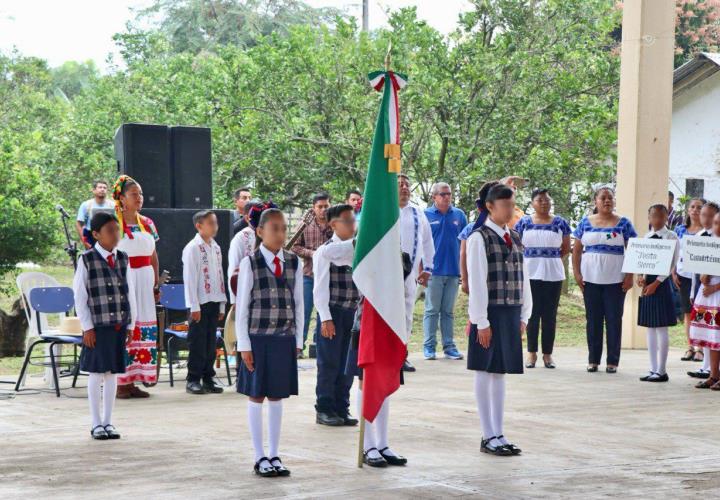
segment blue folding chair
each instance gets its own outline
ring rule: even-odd
[[[185,302],[184,293],[184,285],[180,284],[166,284],[161,286],[161,296],[160,303],[166,310],[165,317],[168,317],[167,311],[187,311],[188,308]],[[169,367],[170,381],[171,388],[174,386],[174,379],[173,364],[175,361],[188,359],[179,356],[175,359],[173,347],[176,343],[180,345],[176,349],[180,350],[180,346],[187,347],[187,343],[188,331],[177,331],[170,328],[164,328],[164,335],[168,337],[167,342],[167,358]],[[231,386],[232,382],[227,352],[223,336],[223,332],[222,328],[218,328],[216,335],[218,347],[222,349],[228,381],[228,385]]]
[[[25,374],[28,365],[39,366],[48,366],[48,362],[32,363],[32,351],[37,344],[49,344],[50,365],[52,370],[56,396],[60,398],[60,394],[57,367],[54,349],[55,345],[71,345],[78,346],[82,345],[82,336],[62,335],[57,330],[43,329],[40,313],[51,314],[68,314],[74,305],[74,299],[73,290],[68,287],[37,287],[30,290],[29,297],[29,302],[32,308],[36,311],[38,339],[28,347],[15,390],[20,392],[20,386]],[[79,363],[76,363],[73,372],[73,378],[72,387],[75,387],[79,371]]]

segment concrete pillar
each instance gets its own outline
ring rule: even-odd
[[[618,214],[631,218],[640,236],[647,232],[647,208],[655,203],[667,203],[669,164],[669,153],[672,107],[672,82],[674,47],[675,0],[625,0],[623,10],[618,138],[617,205]],[[624,313],[622,346],[630,348],[646,348],[645,329],[637,326],[638,288],[634,287],[632,293],[628,293]]]

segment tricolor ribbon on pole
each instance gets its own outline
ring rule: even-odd
[[[398,91],[405,87],[407,83],[407,77],[404,75],[388,71],[377,71],[369,74],[370,84],[376,91],[384,93],[383,102],[383,109],[379,110],[383,119],[384,151],[384,156],[388,161],[388,171],[395,173],[400,173],[401,169],[400,126],[400,109],[399,104]],[[387,81],[391,84],[386,85]]]

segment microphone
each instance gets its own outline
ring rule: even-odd
[[[59,204],[54,208],[58,211],[59,211],[64,218],[70,218],[70,216],[63,207],[63,206]]]

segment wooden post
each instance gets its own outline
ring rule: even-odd
[[[361,409],[359,417],[359,432],[358,455],[358,463],[357,461],[358,468],[363,468],[364,446],[365,420],[363,414],[363,407],[362,400],[360,405]],[[360,394],[362,394],[362,380],[358,380]]]
[[[641,237],[647,230],[647,209],[653,203],[667,204],[669,164],[669,146],[672,110],[672,89],[675,30],[675,2],[671,0],[626,0],[623,6],[619,115],[618,126],[617,213],[629,217]],[[639,289],[635,287],[627,294],[623,318],[623,347],[636,348],[646,348],[645,330],[637,326]]]

